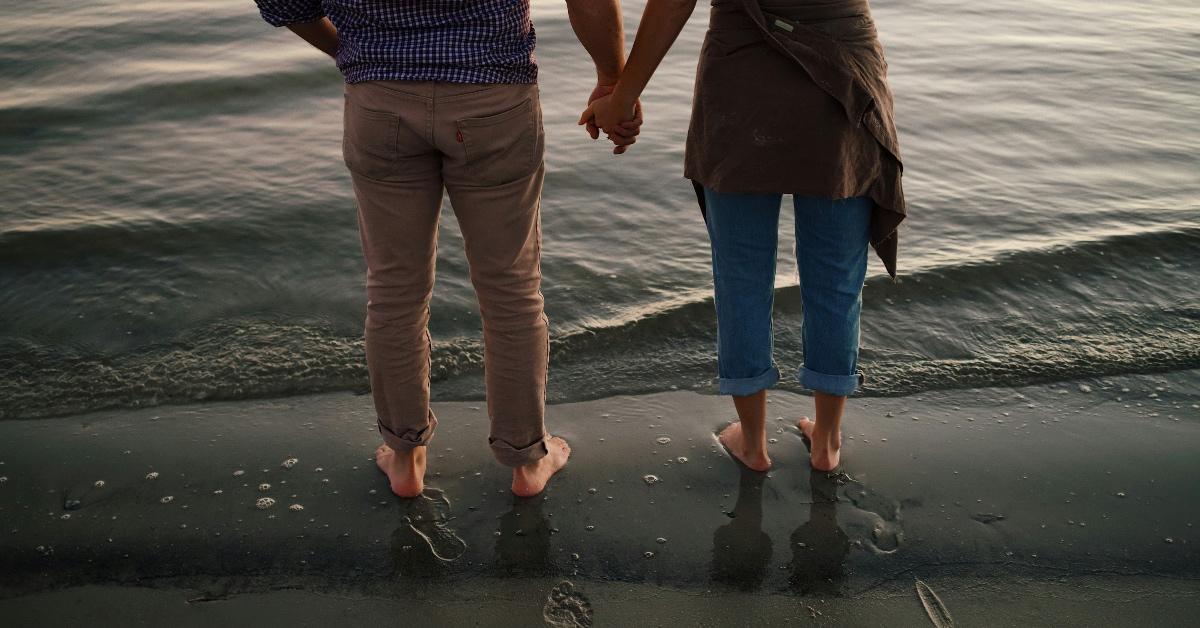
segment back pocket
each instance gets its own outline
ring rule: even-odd
[[[357,174],[374,179],[388,180],[397,171],[398,148],[399,116],[390,113],[365,109],[347,98],[344,111],[344,128],[343,157],[348,169]]]
[[[465,163],[470,172],[470,178],[484,185],[498,185],[508,183],[528,176],[535,169],[538,132],[533,100],[528,98],[512,108],[490,116],[459,119],[456,124],[461,137],[466,157]]]

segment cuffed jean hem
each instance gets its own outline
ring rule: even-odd
[[[856,391],[863,381],[864,377],[861,371],[851,375],[832,375],[821,373],[802,367],[799,372],[798,379],[801,386],[808,389],[835,396],[848,396]]]
[[[437,425],[436,419],[431,412],[428,417],[428,423],[426,427],[420,430],[407,430],[402,434],[396,432],[384,425],[382,421],[377,420],[378,429],[386,445],[396,451],[407,451],[422,446],[426,446],[433,436]]]
[[[777,368],[773,366],[758,376],[747,378],[719,378],[718,387],[718,394],[724,395],[747,396],[772,387],[778,382],[780,376]]]
[[[517,467],[532,463],[548,455],[548,450],[545,442],[547,435],[543,434],[541,438],[526,446],[519,448],[503,440],[493,437],[489,439],[489,444],[496,459],[503,465],[511,467]]]

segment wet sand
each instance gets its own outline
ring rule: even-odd
[[[573,461],[543,497],[520,501],[508,493],[508,474],[493,462],[485,444],[487,417],[478,403],[438,403],[439,434],[432,448],[427,498],[395,499],[370,458],[377,440],[368,397],[343,394],[159,408],[0,424],[0,616],[48,625],[108,608],[170,623],[248,622],[259,612],[304,625],[356,600],[348,617],[394,614],[404,607],[430,623],[542,621],[547,597],[556,583],[568,579],[592,609],[596,625],[620,625],[636,618],[655,623],[728,623],[745,611],[754,625],[787,619],[849,624],[931,625],[913,587],[917,578],[929,584],[961,625],[1169,624],[1200,609],[1197,478],[1200,468],[1200,371],[1126,376],[1031,387],[943,391],[911,397],[855,399],[847,418],[843,474],[812,473],[794,422],[812,400],[785,392],[774,395],[771,407],[772,473],[745,473],[716,444],[712,433],[733,418],[727,400],[685,391],[552,406],[551,429],[573,442]],[[125,615],[97,615],[100,624],[129,624]]]

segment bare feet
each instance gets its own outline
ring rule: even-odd
[[[840,464],[840,458],[841,436],[840,431],[833,433],[828,430],[819,430],[816,422],[806,417],[802,417],[797,424],[799,428],[810,442],[810,460],[812,468],[822,471],[832,471]]]
[[[761,439],[748,438],[743,434],[741,421],[735,421],[725,428],[719,435],[720,442],[739,460],[749,468],[755,471],[764,472],[770,469],[772,463],[767,453],[765,443],[765,434]]]
[[[424,476],[426,468],[426,447],[421,446],[405,451],[395,451],[386,444],[380,446],[376,451],[376,459],[377,465],[389,478],[391,490],[399,497],[410,498],[421,495],[424,488]]]
[[[557,437],[547,437],[546,444],[548,451],[547,455],[532,463],[514,468],[513,473],[512,492],[519,497],[532,497],[542,492],[551,477],[565,466],[571,451],[570,447],[564,439]]]

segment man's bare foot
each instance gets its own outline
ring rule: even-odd
[[[720,441],[735,457],[752,470],[762,472],[769,470],[772,464],[765,447],[765,443],[759,444],[754,443],[743,434],[741,421],[735,421],[725,428],[718,436]]]
[[[810,442],[810,460],[812,468],[822,471],[832,471],[840,464],[840,458],[841,436],[840,432],[835,434],[823,431],[818,431],[816,422],[806,417],[802,417],[798,423],[798,427]]]
[[[412,498],[420,495],[424,489],[424,476],[426,468],[426,454],[427,448],[423,446],[416,447],[410,450],[397,452],[385,444],[380,446],[376,451],[376,459],[377,465],[389,478],[391,490],[398,496],[405,498]]]
[[[547,437],[546,442],[548,454],[532,463],[513,468],[512,492],[519,497],[532,497],[542,492],[551,477],[565,466],[571,453],[570,447],[564,439],[557,437]]]

